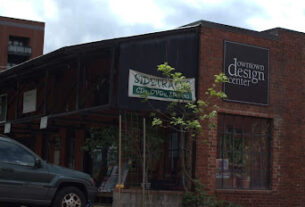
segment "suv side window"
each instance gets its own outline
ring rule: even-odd
[[[35,159],[33,155],[31,154],[26,150],[20,146],[14,143],[4,141],[0,141],[0,162],[8,163],[13,164],[29,166],[34,166],[35,162]]]

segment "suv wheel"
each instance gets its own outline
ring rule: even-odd
[[[74,187],[66,187],[62,189],[56,194],[52,207],[85,207],[86,203],[86,200],[84,194],[78,188]]]

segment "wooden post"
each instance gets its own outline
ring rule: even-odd
[[[51,163],[54,163],[54,144],[50,144],[49,153],[48,155],[49,159],[48,161]],[[51,143],[55,140],[55,138],[54,140],[55,135],[48,135],[49,137],[48,142]]]
[[[60,165],[62,166],[66,166],[67,160],[67,153],[66,149],[67,141],[67,129],[65,128],[60,128],[59,134],[60,134],[61,149],[60,150]]]
[[[119,116],[119,168],[118,183],[119,187],[118,185],[119,190],[118,199],[118,206],[120,206],[120,201],[121,185],[121,140],[122,142],[121,137],[121,129],[122,131],[121,124],[121,113]]]
[[[143,173],[142,178],[142,207],[146,206],[145,205],[145,195],[146,179],[146,121],[144,116],[143,121],[143,157],[142,155],[143,159],[143,170],[142,175]]]
[[[75,110],[79,110],[80,106],[80,84],[81,70],[81,66],[80,57],[78,57],[76,76],[76,99]]]
[[[41,133],[40,133],[36,135],[36,151],[35,149],[36,153],[37,154],[39,154],[37,155],[42,156],[42,141],[43,137]]]
[[[75,169],[78,170],[82,170],[83,166],[82,167],[83,161],[83,150],[82,150],[84,139],[85,134],[83,129],[76,129],[75,140],[75,150],[74,148],[75,154]]]
[[[19,80],[17,78],[16,91],[16,95],[15,110],[15,119],[19,118],[18,117],[18,113],[19,101],[20,85]]]
[[[49,70],[46,70],[45,74],[45,78],[44,91],[43,107],[43,113],[45,116],[48,112],[47,110],[48,108],[48,84]]]

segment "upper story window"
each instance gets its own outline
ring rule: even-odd
[[[23,37],[14,36],[10,36],[9,39],[9,45],[20,46],[28,46],[29,42],[29,38]]]
[[[235,115],[223,114],[218,114],[218,137],[217,144],[216,175],[216,187],[221,189],[226,188],[249,189],[268,189],[270,184],[270,151],[271,129],[271,120],[262,118]]]
[[[8,63],[11,64],[18,64],[24,61],[28,60],[32,53],[32,50],[29,46],[30,39],[25,37],[11,36],[9,37],[8,48]]]

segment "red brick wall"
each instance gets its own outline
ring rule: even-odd
[[[11,18],[3,17],[0,16],[0,21],[10,23],[16,23],[20,26],[14,25],[0,25],[0,66],[5,66],[6,66],[7,62],[7,54],[9,37],[10,35],[22,37],[26,37],[30,39],[29,45],[32,49],[32,54],[30,58],[30,59],[39,56],[43,54],[44,36],[44,24],[43,22],[37,22],[25,20],[15,19]],[[37,29],[25,28],[21,26],[19,25],[27,25],[38,27],[42,27],[43,29],[43,30]],[[3,70],[3,69],[4,68],[0,67],[0,71]]]
[[[196,176],[206,185],[211,193],[215,193],[218,197],[248,206],[305,206],[305,169],[304,165],[305,157],[305,147],[304,131],[305,127],[304,116],[304,103],[305,98],[304,89],[304,60],[305,50],[304,46],[305,38],[304,34],[284,30],[280,32],[278,41],[238,32],[227,31],[220,29],[202,27],[200,37],[199,70],[199,76],[198,97],[203,99],[205,96],[204,92],[212,84],[214,75],[223,71],[223,42],[226,40],[253,45],[269,49],[269,106],[259,106],[247,104],[236,103],[220,100],[216,102],[220,107],[220,112],[261,117],[271,118],[273,123],[271,146],[271,190],[216,190],[215,186],[217,134],[217,129],[209,132],[205,130],[199,139],[206,139],[207,142],[198,141],[197,146]]]

